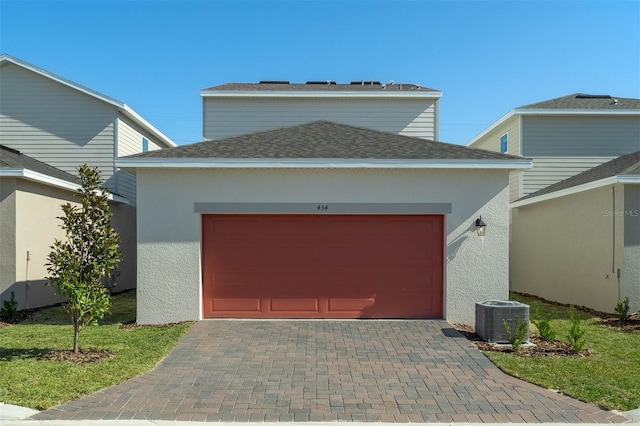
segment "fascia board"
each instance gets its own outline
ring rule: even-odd
[[[514,202],[510,204],[510,208],[515,208],[570,195],[614,184],[640,184],[640,176],[636,175],[617,175],[565,189],[556,191],[538,196]]]
[[[80,189],[80,185],[47,175],[27,169],[15,168],[13,169],[0,169],[0,177],[9,177],[20,178],[49,186],[74,192]],[[116,194],[108,193],[108,199],[123,204],[129,204],[129,200]]]
[[[122,110],[124,114],[135,122],[139,125],[148,130],[157,137],[170,147],[174,147],[178,145],[159,130],[136,112],[128,106],[129,105],[124,104]]]
[[[292,91],[227,91],[209,90],[205,89],[200,92],[203,98],[321,98],[325,99],[336,98],[346,98],[385,99],[438,99],[442,97],[442,92],[438,91],[431,91],[427,92],[419,91],[403,92],[391,91],[369,92],[348,91],[332,92],[314,92]]]
[[[502,124],[516,114],[518,110],[513,110],[508,113],[492,124],[468,142],[465,146],[470,146],[477,141]]]
[[[640,109],[617,110],[599,109],[551,109],[547,108],[531,109],[525,108],[523,109],[518,109],[514,110],[515,113],[523,115],[573,115],[571,116],[580,115],[584,116],[601,115],[620,115],[627,116],[640,115]]]
[[[530,169],[533,165],[532,160],[525,159],[501,160],[455,160],[451,159],[433,160],[399,160],[391,159],[387,160],[373,159],[239,159],[205,158],[182,158],[178,159],[164,158],[121,158],[117,160],[116,165],[121,168],[210,168],[214,169],[223,168],[325,168],[334,169],[354,168],[359,169],[508,169],[512,170],[519,169]]]

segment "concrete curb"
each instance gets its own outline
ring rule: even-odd
[[[207,424],[215,424],[218,426],[256,426],[257,423],[203,422],[174,421],[134,420],[84,420],[80,421],[58,420],[48,420],[44,421],[28,420],[15,420],[13,421],[0,421],[0,426],[64,426],[68,425],[105,426],[191,426]],[[360,422],[262,422],[257,424],[263,426],[335,426],[435,426],[452,425],[456,423],[382,423]],[[458,423],[467,426],[522,426],[524,423]],[[565,423],[536,423],[537,426],[570,426],[573,424]],[[581,426],[601,426],[601,424],[589,423],[585,423]],[[623,423],[626,425],[636,425],[640,423]]]
[[[0,402],[0,421],[13,420],[18,420],[27,418],[40,412],[39,411],[28,408],[7,404]]]

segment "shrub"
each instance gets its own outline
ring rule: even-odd
[[[585,337],[586,331],[582,327],[582,318],[574,306],[571,306],[570,313],[570,327],[569,332],[567,336],[571,345],[571,352],[579,352],[583,350],[586,344]]]
[[[630,308],[629,303],[629,299],[630,298],[626,297],[622,300],[618,299],[615,309],[615,313],[617,318],[622,321],[628,319],[629,317],[629,312]]]
[[[17,306],[18,304],[15,298],[15,293],[11,290],[10,300],[3,300],[3,306],[0,310],[0,316],[4,317],[8,319],[13,319],[16,314],[17,310]]]
[[[556,333],[552,328],[550,322],[552,317],[551,313],[544,317],[542,315],[540,308],[540,303],[536,301],[534,304],[534,313],[532,321],[536,327],[541,338],[545,340],[554,340]]]
[[[503,323],[508,336],[508,340],[511,345],[514,351],[518,351],[523,343],[527,333],[528,327],[528,323],[520,320],[519,316],[516,314],[513,329],[510,323],[507,319],[503,319]]]

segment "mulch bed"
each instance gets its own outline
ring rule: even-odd
[[[457,324],[453,326],[477,347],[480,351],[485,351],[509,353],[522,357],[530,358],[537,357],[590,357],[593,355],[586,349],[577,353],[571,351],[571,346],[568,342],[564,342],[556,340],[545,340],[536,335],[531,335],[529,341],[536,346],[526,348],[522,347],[519,351],[515,351],[508,345],[501,345],[494,343],[489,343],[482,340],[475,332],[474,327]]]
[[[71,350],[55,350],[47,353],[37,358],[38,360],[59,361],[65,361],[77,364],[93,363],[106,360],[112,357],[114,355],[110,351],[95,349],[80,349],[78,353],[75,353]]]
[[[637,314],[631,315],[628,319],[624,320],[620,320],[607,314],[607,317],[601,318],[601,323],[606,326],[611,327],[617,328],[623,331],[627,332],[640,331],[640,316]]]
[[[147,328],[161,328],[165,327],[179,325],[183,323],[181,322],[169,323],[164,324],[152,325],[144,325],[138,324],[134,321],[131,321],[120,324],[119,327],[121,329],[126,329]]]

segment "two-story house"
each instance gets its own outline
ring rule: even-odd
[[[550,300],[584,306],[611,313],[619,300],[628,296],[633,312],[640,308],[640,100],[610,96],[575,94],[514,109],[472,140],[468,146],[522,155],[533,159],[533,168],[519,175],[512,173],[510,180],[510,290],[537,295]]]
[[[530,167],[531,162],[523,158],[438,142],[438,91],[411,84],[386,84],[359,81],[348,84],[317,82],[294,84],[286,82],[232,83],[203,90],[203,142],[117,159],[118,166],[136,173],[139,195],[138,323],[161,323],[209,318],[446,318],[452,322],[473,324],[475,302],[508,297],[508,173]]]
[[[112,197],[113,224],[120,233],[124,259],[114,277],[119,289],[134,288],[136,279],[136,184],[134,175],[118,169],[115,164],[116,157],[176,146],[171,140],[126,104],[12,56],[4,54],[0,56],[0,145],[4,146],[4,163],[0,163],[1,216],[0,251],[0,300],[8,299],[11,291],[15,292],[20,308],[40,306],[57,301],[44,286],[46,258],[54,238],[62,237],[59,227],[60,204],[73,199],[71,195],[77,186],[73,179],[79,165],[85,163],[98,168]]]
[[[640,99],[624,98],[605,95],[574,94],[515,108],[472,139],[466,146],[527,157],[534,159],[534,167],[522,173],[512,173],[510,185],[510,201],[515,200],[622,155],[637,151],[640,145]]]

